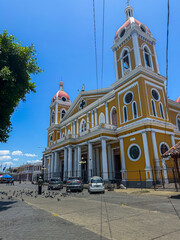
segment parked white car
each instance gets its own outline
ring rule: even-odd
[[[97,192],[105,193],[105,188],[104,183],[102,178],[98,176],[93,176],[90,180],[89,184],[88,185],[88,191],[90,194],[94,192],[94,193]]]

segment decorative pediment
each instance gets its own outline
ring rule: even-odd
[[[100,91],[95,90],[91,91],[81,91],[74,101],[73,103],[67,112],[63,120],[63,121],[80,111],[81,111],[94,102],[98,99],[105,95],[107,92],[105,88],[103,92],[102,90]]]

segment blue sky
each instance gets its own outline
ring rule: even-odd
[[[73,103],[83,83],[85,84],[85,90],[95,89],[97,85],[96,80],[94,49],[93,8],[93,0],[21,0],[1,0],[0,29],[1,34],[6,29],[9,34],[14,34],[17,39],[21,41],[23,45],[29,45],[33,43],[37,52],[38,64],[45,72],[31,78],[36,84],[36,93],[27,94],[26,102],[21,102],[12,117],[12,122],[13,130],[7,143],[5,144],[0,144],[0,163],[11,162],[13,166],[17,166],[28,161],[35,161],[42,158],[42,151],[47,143],[47,128],[49,124],[49,107],[51,99],[58,90],[61,75],[64,82],[64,89],[69,95]],[[167,12],[167,0],[153,0],[149,1],[139,0],[131,0],[130,4],[134,9],[134,17],[143,23],[148,26],[154,37],[157,41],[157,51],[161,74],[165,76],[166,70],[166,34]],[[103,87],[107,87],[115,81],[113,54],[111,49],[116,31],[125,21],[125,17],[124,10],[126,6],[126,0],[105,0],[105,31],[104,54],[104,70]],[[180,0],[170,1],[170,27],[169,50],[169,78],[168,97],[175,101],[180,94],[179,81],[180,75],[179,58],[180,54],[179,41],[180,34],[179,21]],[[95,0],[96,16],[98,67],[99,86],[100,86],[102,29],[102,4],[103,0]]]

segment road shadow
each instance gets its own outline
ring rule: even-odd
[[[169,198],[176,199],[180,199],[180,194],[178,195],[173,195]]]
[[[13,204],[17,202],[18,201],[0,201],[0,212],[3,211],[7,210],[12,207]]]

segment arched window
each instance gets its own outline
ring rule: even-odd
[[[161,142],[159,146],[160,154],[162,155],[167,151],[169,150],[169,145],[167,143],[163,142]]]
[[[104,113],[101,112],[99,116],[99,124],[101,124],[105,123],[105,117]]]
[[[80,127],[81,125],[80,130],[82,132],[86,131],[86,121],[84,119],[81,121],[81,124]]]
[[[124,122],[127,122],[128,121],[128,117],[127,108],[125,105],[123,108],[123,112]]]
[[[160,102],[159,104],[161,116],[162,119],[164,119],[164,111],[162,103]]]
[[[64,109],[61,111],[61,119],[63,119],[64,115],[65,117],[66,111]]]
[[[55,121],[55,114],[54,110],[53,110],[51,118],[51,123],[54,123]]]
[[[146,46],[144,46],[143,51],[144,59],[146,68],[147,67],[153,68],[152,67],[152,60],[151,53],[150,49]]]
[[[113,107],[111,111],[111,124],[117,126],[117,112],[115,107]]]
[[[121,54],[121,61],[122,69],[122,73],[123,77],[127,72],[129,72],[131,69],[130,54],[128,49],[124,49]]]
[[[138,117],[137,109],[137,105],[136,102],[133,102],[132,106],[133,112],[133,117],[134,119]]]
[[[62,136],[62,138],[65,137],[65,133],[63,131]]]
[[[179,132],[180,130],[180,115],[178,115],[177,118],[177,126]]]
[[[154,100],[151,100],[152,110],[153,116],[157,117],[155,116],[157,116],[156,111],[155,103]]]

